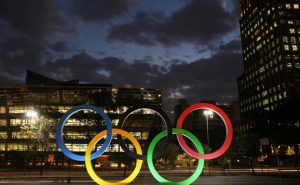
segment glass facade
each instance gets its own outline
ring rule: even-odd
[[[300,37],[300,12],[299,10],[300,0],[281,0],[283,1],[271,0],[264,1],[256,0],[243,0],[241,3],[241,17],[240,22],[243,56],[244,72],[238,79],[238,86],[242,120],[246,121],[255,115],[263,114],[269,111],[274,111],[283,103],[290,99],[300,96],[300,61],[299,57]]]
[[[33,145],[37,137],[34,132],[29,129],[32,126],[40,124],[40,117],[42,113],[38,113],[38,117],[31,117],[32,112],[38,112],[42,109],[52,110],[47,113],[49,117],[53,116],[54,123],[56,124],[61,115],[76,105],[87,104],[93,104],[103,109],[109,116],[114,127],[118,126],[120,117],[131,107],[135,105],[147,105],[157,107],[161,107],[162,103],[161,94],[161,89],[129,88],[116,88],[111,85],[93,84],[78,84],[68,85],[64,84],[60,85],[50,85],[28,84],[11,88],[4,88],[0,89],[0,154],[12,157],[11,153],[34,150],[41,151],[40,145],[35,149]],[[63,135],[66,145],[71,152],[85,152],[87,145],[92,138],[103,129],[96,119],[92,120],[88,117],[91,112],[85,110],[86,117],[79,117],[74,115],[69,118],[65,126]],[[130,125],[126,125],[126,130],[134,135],[143,144],[148,138],[151,126],[156,120],[144,115],[154,115],[150,110],[146,109],[133,114],[135,119],[128,119]],[[54,130],[49,132],[46,152],[56,159],[63,158],[56,145],[55,133]],[[107,152],[121,152],[122,150],[116,140],[116,135],[112,143]],[[100,139],[99,146],[104,142]]]

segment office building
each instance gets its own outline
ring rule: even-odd
[[[241,12],[240,25],[242,45],[244,71],[238,79],[239,99],[241,111],[241,117],[243,124],[243,131],[255,127],[258,119],[266,119],[261,121],[267,123],[270,112],[275,112],[286,103],[291,102],[300,97],[300,18],[300,0],[241,0]]]
[[[120,118],[124,112],[133,106],[140,105],[147,105],[160,108],[162,104],[161,89],[133,88],[118,88],[108,84],[81,84],[78,80],[68,81],[57,81],[28,70],[25,84],[7,88],[0,88],[0,165],[6,166],[13,165],[23,165],[20,161],[25,160],[30,157],[30,163],[37,163],[39,160],[34,157],[34,152],[40,152],[44,149],[44,160],[51,164],[65,164],[66,158],[59,151],[56,144],[55,133],[55,126],[61,115],[76,105],[87,104],[95,105],[101,108],[107,113],[111,120],[114,127],[118,125]],[[91,125],[84,116],[80,121],[75,115],[68,119],[67,123],[64,129],[64,138],[66,145],[70,151],[83,154],[86,150],[87,145],[93,136],[100,132],[95,127],[99,128],[99,123],[94,123],[97,125]],[[152,125],[156,120],[152,118],[156,114],[148,108],[136,114],[135,122],[131,119],[131,126],[127,126],[126,130],[132,133],[141,143],[146,142]],[[49,113],[47,119],[53,117],[51,130],[49,126],[49,138],[46,142],[47,147],[41,148],[41,143],[35,145],[38,139],[34,132],[23,126],[40,126],[42,113],[40,112],[45,110]],[[113,139],[111,146],[107,149],[107,153],[112,152],[120,152],[121,150],[118,144]]]

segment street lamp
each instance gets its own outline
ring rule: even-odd
[[[206,119],[207,123],[206,121],[207,125],[206,123],[207,131],[207,144],[209,147],[209,131],[208,122],[209,116],[210,118],[213,114],[213,111],[209,110],[206,110],[202,113],[205,115]]]
[[[209,133],[208,120],[210,118],[213,116],[213,111],[209,110],[205,110],[203,113],[206,118],[207,135],[207,145],[208,147],[207,147],[209,151]],[[207,161],[207,165],[209,172],[210,175],[210,169],[209,165],[210,167],[210,163],[211,162]]]
[[[31,118],[37,118],[38,117],[38,113],[35,111],[29,111],[26,113],[26,117]]]
[[[25,118],[25,122],[27,125],[29,121],[28,119],[37,119],[38,117],[38,112],[33,110],[31,111],[26,112],[26,115],[25,115],[27,119],[26,120]],[[28,172],[30,176],[30,165],[31,167],[30,162],[30,158],[29,161],[29,163]],[[28,151],[30,150],[29,148],[29,144],[27,142]],[[27,158],[29,158],[28,155]]]

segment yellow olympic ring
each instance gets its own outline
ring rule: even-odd
[[[97,183],[103,185],[126,185],[133,181],[136,177],[141,169],[143,161],[144,160],[137,159],[136,162],[136,166],[132,174],[125,179],[121,181],[117,182],[113,182],[113,183],[105,181],[98,176],[95,172],[92,166],[91,161],[91,154],[94,148],[94,147],[99,140],[107,134],[107,130],[105,130],[96,135],[91,141],[88,145],[85,155],[85,163],[87,171],[91,178]],[[142,155],[142,150],[140,145],[134,136],[133,136],[129,133],[123,130],[119,129],[112,129],[112,133],[119,134],[129,139],[132,143],[136,149],[137,154]]]

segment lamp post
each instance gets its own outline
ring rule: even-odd
[[[208,122],[209,116],[212,116],[213,115],[213,111],[209,110],[206,110],[202,113],[204,114],[206,118],[206,122],[207,136],[207,144],[209,147],[209,129]]]
[[[209,110],[205,110],[203,113],[206,118],[206,122],[207,136],[207,145],[208,147],[207,147],[209,151],[209,145],[210,145],[209,142],[209,129],[208,122],[209,116],[210,118],[213,114],[213,111]],[[211,162],[207,161],[207,165],[209,172],[210,175],[210,163]]]
[[[25,114],[26,118],[25,123],[28,124],[29,122],[30,121],[34,119],[37,119],[38,117],[38,112],[37,112],[33,110],[34,111],[30,111],[26,112],[26,116]],[[28,165],[28,172],[30,176],[30,167],[31,169],[30,159],[28,159],[29,164]],[[29,156],[30,147],[28,143],[27,142],[28,151],[27,156],[28,154]],[[28,156],[26,157],[30,158]],[[42,166],[42,163],[41,164]]]

